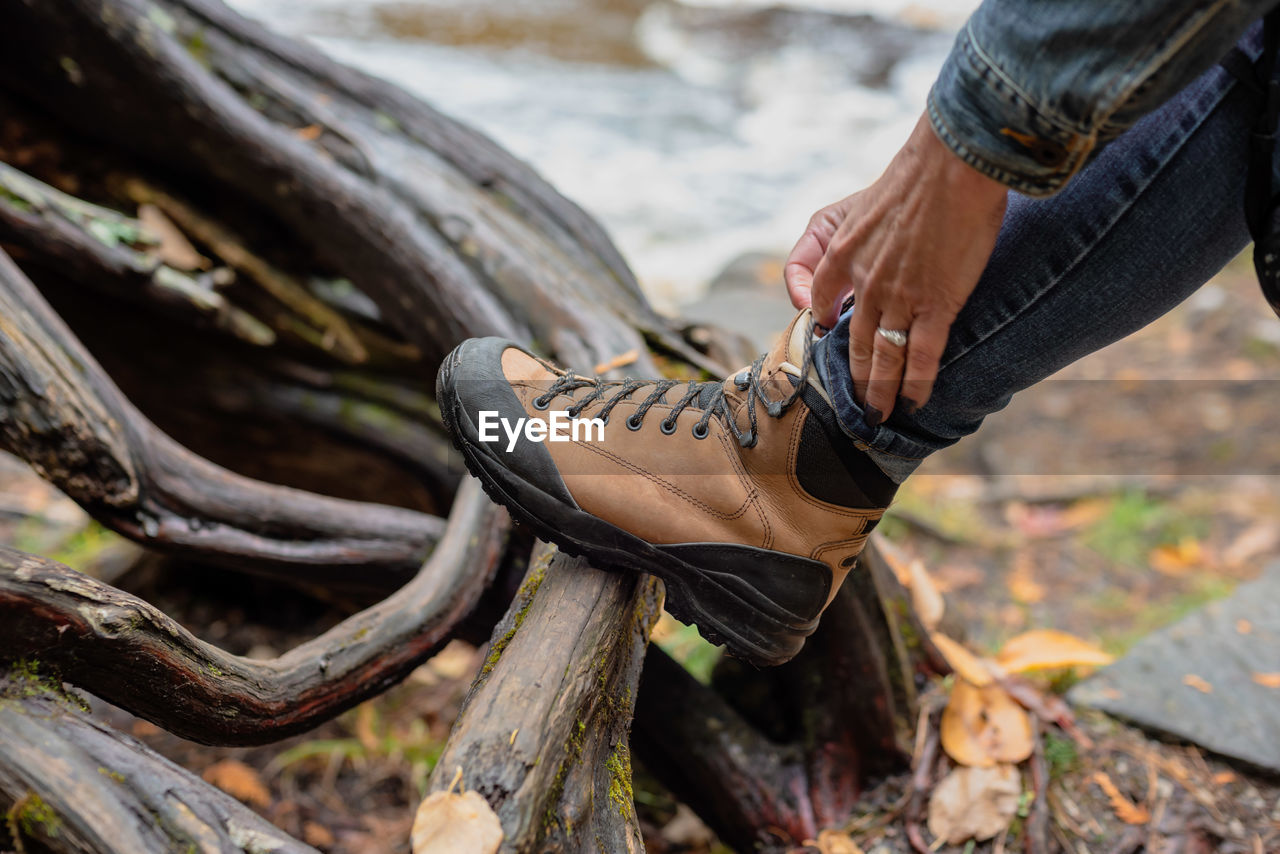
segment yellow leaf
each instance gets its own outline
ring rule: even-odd
[[[1166,545],[1158,547],[1151,552],[1149,559],[1151,566],[1159,572],[1175,577],[1185,575],[1194,567],[1204,562],[1204,554],[1200,544],[1196,539],[1186,538],[1176,545]]]
[[[816,847],[821,854],[864,854],[863,850],[858,846],[848,834],[836,830],[828,829],[820,832],[816,840],[808,839],[803,842],[804,847]]]
[[[1212,685],[1200,676],[1193,674],[1188,674],[1183,677],[1183,684],[1205,694],[1211,694],[1213,690]]]
[[[1271,688],[1280,688],[1280,673],[1253,673],[1252,680],[1256,683],[1264,687]]]
[[[378,748],[380,740],[375,732],[376,712],[375,705],[372,701],[363,703],[357,707],[354,733],[362,747],[368,751],[374,751]]]
[[[910,559],[901,547],[884,537],[877,534],[874,541],[875,548],[888,566],[893,572],[899,583],[905,588],[910,589],[912,581],[912,577],[910,569]]]
[[[203,779],[230,795],[245,803],[264,808],[269,807],[272,799],[268,790],[257,771],[243,762],[232,759],[225,759],[206,767],[202,774]]]
[[[931,833],[940,840],[956,845],[971,839],[982,841],[993,838],[1007,828],[1016,814],[1021,794],[1021,781],[1016,769],[1009,765],[997,765],[989,768],[960,767],[953,770],[936,787],[930,799],[928,815],[928,826]]]
[[[165,264],[179,270],[207,270],[212,266],[210,261],[196,250],[179,227],[154,204],[144,203],[138,206],[138,219],[148,235],[159,241],[154,252]]]
[[[945,611],[945,602],[921,560],[917,559],[910,562],[909,569],[911,581],[909,586],[913,607],[925,628],[931,630],[935,629],[940,622]]]
[[[938,632],[932,632],[931,637],[932,641],[957,675],[974,685],[980,687],[991,683],[993,679],[990,669],[972,653],[956,641]]]
[[[1086,666],[1103,666],[1112,662],[1113,657],[1094,645],[1067,633],[1055,630],[1041,629],[1027,632],[1009,640],[996,657],[996,661],[1007,673],[1019,673],[1031,670],[1065,667]]]
[[[941,744],[949,756],[963,766],[988,767],[1001,763],[1018,763],[1031,755],[1033,748],[1032,726],[1026,711],[997,684],[977,687],[962,679],[955,679],[941,721]]]
[[[438,791],[430,794],[417,809],[411,833],[412,854],[496,854],[503,840],[504,834],[499,818],[485,799],[475,791],[467,791],[460,794],[452,791]]]
[[[638,360],[639,356],[638,350],[633,349],[595,365],[594,371],[598,374],[603,374],[609,371],[630,365]]]
[[[1034,579],[1034,569],[1031,557],[1028,552],[1021,552],[1014,558],[1013,569],[1009,576],[1007,584],[1011,595],[1017,602],[1024,604],[1034,604],[1043,600],[1046,595],[1046,589]]]
[[[1093,775],[1092,780],[1101,788],[1108,798],[1115,814],[1121,821],[1127,824],[1138,825],[1146,824],[1150,819],[1149,811],[1143,806],[1134,804],[1119,791],[1109,776],[1104,772],[1099,771]]]

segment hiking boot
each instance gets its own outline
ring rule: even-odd
[[[722,382],[606,381],[561,370],[510,341],[492,338],[466,340],[447,357],[438,377],[437,394],[444,422],[469,468],[493,498],[542,537],[600,567],[653,573],[666,583],[668,612],[685,623],[695,623],[709,642],[726,644],[730,653],[759,665],[779,664],[795,656],[843,581],[897,488],[840,429],[827,396],[811,369],[812,321],[808,309],[798,315],[774,349]]]

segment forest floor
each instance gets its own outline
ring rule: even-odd
[[[1266,313],[1247,264],[1237,261],[1196,297],[1149,328],[1025,393],[970,440],[938,456],[905,487],[881,531],[924,565],[947,602],[943,628],[981,653],[993,653],[1009,638],[1031,628],[1059,628],[1121,654],[1141,637],[1228,593],[1280,556],[1280,445],[1267,424],[1276,407],[1263,379],[1280,377],[1280,323]],[[359,854],[405,851],[414,808],[483,653],[455,641],[398,687],[305,735],[260,748],[212,748],[184,741],[95,700],[95,712],[246,802],[279,826],[325,851]],[[1047,776],[1048,833],[1071,851],[1280,852],[1280,785],[1186,746],[1163,743],[1097,714],[1085,713],[1080,722],[1093,747],[1051,733],[1036,761]],[[345,617],[343,608],[250,578],[228,585],[225,573],[136,560],[137,549],[104,530],[18,463],[0,458],[0,541],[106,577],[153,602],[205,639],[238,654],[269,658]],[[634,790],[653,852],[724,852],[708,830],[639,768]],[[848,829],[866,854],[906,851],[909,777],[882,780],[865,794],[866,814]],[[704,679],[720,654],[689,629],[663,618],[658,641]],[[941,851],[1017,851],[1039,801],[1023,804],[1012,831],[975,846],[937,847]]]

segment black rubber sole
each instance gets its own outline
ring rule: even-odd
[[[695,626],[707,641],[724,646],[729,654],[758,666],[780,665],[796,655],[819,621],[799,618],[736,576],[679,560],[640,538],[551,495],[503,465],[486,444],[479,441],[477,429],[455,393],[453,375],[460,359],[457,349],[446,358],[437,380],[437,398],[444,424],[469,471],[479,479],[488,496],[508,510],[515,521],[530,526],[538,537],[556,544],[564,553],[585,558],[599,568],[652,574],[663,580],[667,591],[666,610],[679,621]]]

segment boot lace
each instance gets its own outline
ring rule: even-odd
[[[695,438],[702,439],[709,435],[709,422],[713,417],[721,420],[743,448],[755,447],[758,437],[757,403],[762,404],[769,417],[779,418],[801,395],[812,369],[812,341],[814,322],[810,319],[805,339],[800,375],[790,394],[779,400],[770,400],[761,383],[761,373],[766,356],[762,355],[733,378],[736,387],[747,394],[748,427],[744,430],[738,426],[722,381],[638,380],[633,378],[607,380],[599,376],[589,377],[570,372],[558,377],[545,393],[534,399],[533,404],[537,409],[546,409],[554,398],[562,394],[572,395],[583,388],[591,390],[566,410],[570,418],[578,418],[585,409],[603,400],[603,404],[596,416],[607,423],[610,414],[617,405],[642,389],[652,389],[626,422],[629,429],[639,430],[648,411],[657,403],[667,403],[666,394],[678,386],[685,385],[685,391],[660,424],[662,432],[669,435],[676,431],[676,418],[688,407],[704,413],[691,430]]]

